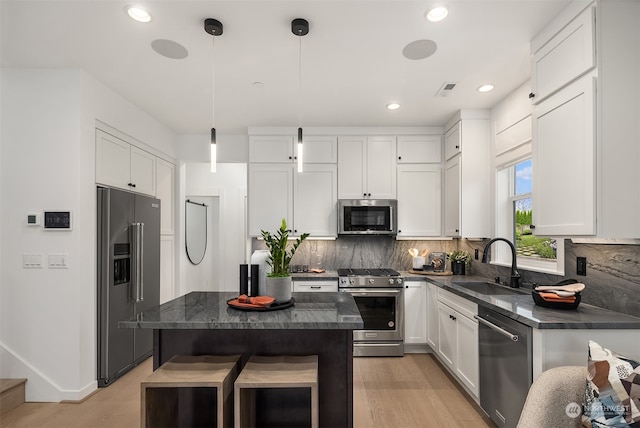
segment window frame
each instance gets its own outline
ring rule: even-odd
[[[496,208],[496,236],[508,237],[515,246],[515,215],[514,202],[519,199],[534,198],[534,192],[519,195],[515,195],[515,166],[519,163],[531,159],[531,154],[511,161],[496,168],[496,196],[495,200]],[[553,237],[557,244],[555,261],[517,256],[517,264],[519,269],[557,275],[564,275],[564,239],[557,237]],[[494,244],[491,253],[491,264],[507,267],[511,267],[511,252],[508,246]]]

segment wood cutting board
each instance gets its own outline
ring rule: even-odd
[[[582,283],[573,283],[571,284],[559,285],[539,286],[535,287],[535,291],[556,290],[560,290],[574,292],[581,292],[586,286]]]

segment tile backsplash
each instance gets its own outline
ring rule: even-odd
[[[569,239],[565,239],[565,276],[553,275],[519,269],[525,284],[551,284],[567,278],[574,278],[587,285],[582,294],[582,302],[609,309],[618,312],[640,317],[640,245],[574,243]],[[412,265],[412,258],[408,251],[412,248],[423,250],[448,252],[458,249],[464,249],[473,254],[475,249],[479,249],[480,257],[484,246],[489,240],[479,241],[461,240],[408,241],[398,240],[384,236],[349,236],[339,238],[335,241],[307,240],[299,248],[291,263],[332,270],[348,267],[385,267],[403,271],[409,270]],[[503,281],[509,281],[510,269],[506,267],[484,264],[477,260],[472,260],[471,273],[492,279],[498,275]],[[587,258],[587,276],[576,276],[576,260],[578,256]],[[264,249],[264,242],[253,239],[253,249]]]

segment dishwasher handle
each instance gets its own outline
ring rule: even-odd
[[[509,338],[516,343],[519,339],[519,335],[515,335],[504,329],[474,314],[474,318],[479,322],[489,327],[503,335]]]

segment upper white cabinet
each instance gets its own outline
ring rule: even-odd
[[[123,140],[96,128],[96,183],[120,188],[155,196],[156,192],[156,156],[138,148]]]
[[[337,215],[336,211],[337,185],[337,168],[335,164],[306,164],[302,173],[296,172],[296,166],[291,164],[252,164],[249,168],[249,236],[261,236],[261,230],[273,230],[279,226],[283,218],[285,218],[294,236],[309,232],[312,236],[332,237],[337,235]]]
[[[398,189],[397,193],[398,205],[398,237],[418,237],[441,236],[442,190],[442,170],[440,165],[426,164],[403,164],[397,166],[397,183]]]
[[[595,41],[595,8],[589,7],[569,22],[563,29],[546,42],[533,54],[531,76],[532,92],[530,96],[534,104],[541,102],[547,97],[594,68],[596,64]]]
[[[491,199],[490,184],[490,135],[489,110],[462,110],[449,122],[445,134],[445,158],[448,152],[453,155],[445,162],[444,177],[444,236],[478,238],[491,236],[490,203]]]
[[[338,138],[338,199],[360,199],[364,198],[383,199],[396,199],[396,136],[348,136]]]
[[[273,164],[250,164],[249,170],[248,206],[249,218],[249,236],[261,236],[261,230],[274,230],[278,228],[283,218],[286,219],[289,227],[293,227],[293,179],[294,169],[293,165]]]
[[[441,163],[442,159],[442,139],[440,135],[405,135],[397,137],[397,163]]]
[[[535,109],[533,118],[534,160],[534,177],[533,222],[535,226],[535,233],[543,236],[567,234],[572,235],[591,235],[596,233],[595,162],[595,82],[593,78],[583,78],[538,104]]]
[[[269,135],[267,136],[251,136],[249,147],[249,159],[251,163],[274,163],[293,162],[295,160],[294,135]]]
[[[534,102],[533,125],[534,181],[533,194],[535,234],[563,236],[597,236],[603,238],[640,238],[640,170],[637,166],[640,159],[639,97],[640,93],[640,2],[611,0],[594,2],[586,8],[579,3],[572,3],[567,12],[553,21],[531,43]]]
[[[461,124],[458,123],[447,130],[444,137],[444,142],[445,160],[449,160],[454,156],[460,153],[462,149],[461,132]]]
[[[273,135],[259,136],[250,136],[250,163],[284,163],[297,162],[297,136],[289,135]],[[337,136],[305,136],[303,142],[303,161],[305,164],[310,163],[337,163]]]

